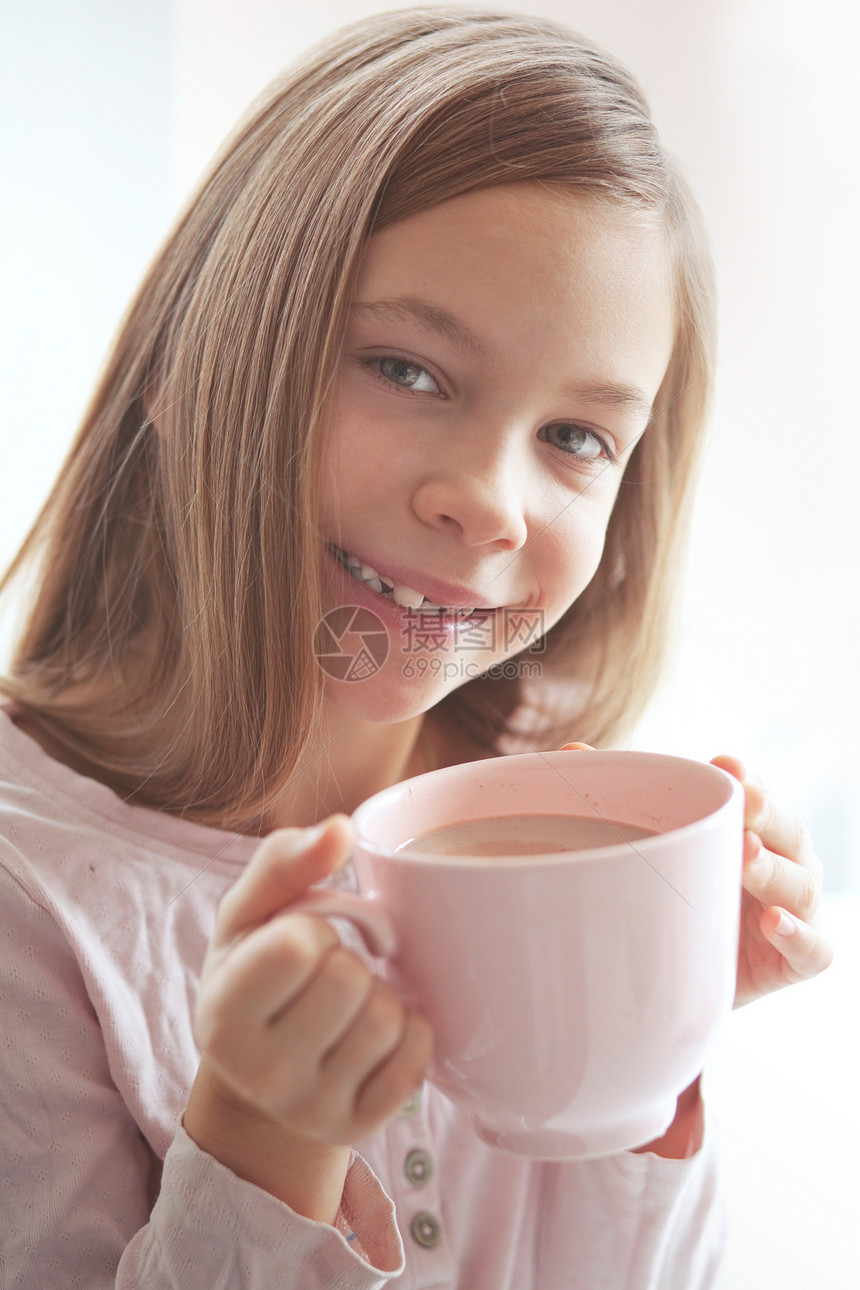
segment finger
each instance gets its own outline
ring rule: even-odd
[[[351,1099],[355,1097],[357,1088],[372,1074],[374,1070],[396,1050],[402,1041],[407,1015],[407,1011],[398,995],[388,984],[378,978],[374,978],[372,988],[361,1011],[354,1020],[352,1025],[329,1050],[323,1060],[323,1068],[327,1078],[333,1082],[349,1086]]]
[[[341,945],[335,929],[325,920],[312,914],[288,914],[273,919],[233,943],[214,968],[211,983],[207,982],[205,998],[211,1010],[222,995],[227,1006],[235,1006],[251,1024],[260,1025],[267,1023],[306,987],[319,970],[326,956]]]
[[[561,751],[570,750],[594,751],[593,746],[579,742],[571,742],[562,744]]]
[[[401,1108],[423,1078],[432,1048],[429,1024],[407,1012],[394,990],[380,979],[370,976],[371,989],[355,1017],[315,1063],[305,1064],[291,1077],[289,1089],[275,1090],[275,1096],[288,1100],[288,1116],[316,1135],[323,1121],[328,1127],[323,1136],[351,1142],[368,1134]],[[316,1044],[318,1054],[329,1037],[320,1031]],[[373,1082],[374,1094],[364,1105],[365,1086]],[[278,1029],[279,1043],[288,1033],[288,1027]]]
[[[759,835],[764,845],[768,850],[806,867],[819,875],[819,866],[812,847],[811,840],[799,816],[793,812],[777,805],[758,785],[745,782],[745,827]]]
[[[216,921],[214,943],[223,943],[264,921],[304,894],[308,887],[335,872],[350,856],[354,840],[351,822],[344,815],[334,815],[314,829],[291,829],[277,830],[265,838],[237,882],[221,901]]]
[[[725,771],[733,777],[740,781],[744,781],[749,777],[744,763],[738,758],[732,755],[726,754],[721,754],[711,759],[711,764]]]
[[[230,994],[225,1007],[204,1009],[205,1018],[197,1025],[202,1048],[230,1085],[237,1088],[248,1101],[280,1117],[289,1117],[319,1106],[321,1093],[318,1087],[320,1061],[327,1050],[347,1030],[363,1007],[374,980],[359,958],[339,945],[325,955],[303,990],[299,991],[284,1009],[261,1022],[246,1005],[246,999]]]
[[[748,830],[744,834],[743,888],[764,906],[779,905],[800,918],[808,921],[814,917],[820,901],[820,885],[810,868],[767,849],[758,834]]]
[[[355,1103],[355,1115],[364,1137],[376,1126],[400,1110],[423,1082],[432,1056],[433,1039],[431,1026],[421,1015],[409,1010],[406,1014],[400,1043],[390,1056],[379,1065],[364,1083]]]
[[[375,978],[356,954],[340,945],[327,955],[306,987],[278,1014],[272,1018],[268,1027],[270,1043],[286,1053],[300,1053],[303,1061],[316,1069],[322,1062],[327,1052],[338,1043],[363,1011],[374,988]]]
[[[786,910],[772,906],[761,915],[760,924],[762,934],[783,957],[787,966],[796,979],[807,979],[817,975],[829,967],[833,959],[833,948],[830,939],[820,930],[795,918]]]

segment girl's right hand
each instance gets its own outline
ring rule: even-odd
[[[198,1145],[244,1177],[280,1196],[302,1212],[319,1207],[309,1201],[296,1205],[298,1179],[279,1177],[283,1170],[309,1175],[325,1174],[328,1161],[349,1159],[342,1149],[377,1130],[403,1107],[420,1083],[430,1058],[432,1039],[428,1022],[405,1007],[394,990],[372,973],[359,956],[344,947],[332,927],[318,915],[289,911],[292,903],[346,861],[353,845],[349,820],[337,815],[315,829],[277,831],[266,838],[218,909],[215,930],[204,962],[194,1028],[203,1057],[184,1117],[185,1128]],[[336,1184],[323,1209],[327,1217],[340,1184]]]

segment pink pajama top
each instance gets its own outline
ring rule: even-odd
[[[196,1290],[373,1290],[387,1285],[409,1290],[694,1290],[719,1285],[724,1241],[723,1209],[716,1196],[714,1151],[710,1130],[700,1153],[682,1162],[629,1152],[585,1162],[538,1164],[485,1147],[450,1101],[429,1086],[375,1139],[356,1145],[336,1227],[308,1220],[202,1152],[181,1128],[181,1116],[198,1061],[191,1022],[203,958],[218,902],[254,851],[255,841],[126,804],[107,788],[53,761],[0,710],[0,959],[2,1124],[0,1166],[0,1283],[6,1290],[123,1287]]]

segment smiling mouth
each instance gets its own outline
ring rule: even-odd
[[[447,616],[465,619],[477,614],[484,615],[493,610],[454,606],[441,606],[432,602],[420,592],[403,584],[397,584],[389,576],[374,569],[330,542],[329,548],[335,557],[354,578],[398,606],[430,615]]]

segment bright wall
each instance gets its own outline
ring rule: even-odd
[[[819,0],[814,28],[802,0],[578,0],[521,0],[520,8],[563,18],[628,60],[646,87],[665,140],[682,160],[708,214],[720,270],[723,325],[719,399],[693,546],[686,615],[673,675],[636,742],[702,757],[735,750],[803,811],[826,863],[829,891],[860,887],[860,758],[855,732],[860,724],[860,508],[854,502],[860,465],[853,384],[857,332],[860,131],[849,62],[860,27],[850,0]],[[377,8],[371,0],[310,5],[281,0],[133,0],[118,7],[107,0],[40,0],[12,8],[3,45],[3,171],[10,197],[2,209],[2,436],[6,457],[0,477],[0,562],[10,556],[61,459],[123,305],[174,212],[221,138],[260,87],[297,51],[342,21]]]
[[[707,758],[719,751],[736,751],[803,812],[826,863],[829,914],[842,937],[840,958],[825,978],[733,1017],[713,1076],[724,1108],[726,1173],[733,1224],[733,1290],[792,1290],[814,1284],[837,1290],[860,1284],[855,1243],[848,1249],[860,1203],[855,1177],[860,1138],[856,1041],[860,867],[860,668],[860,507],[856,498],[860,468],[856,405],[860,120],[855,102],[858,19],[853,0],[707,0],[515,0],[514,7],[563,18],[626,58],[645,85],[665,139],[682,160],[708,215],[719,264],[723,322],[719,398],[692,550],[687,604],[673,675],[638,735],[637,744]],[[294,0],[34,0],[26,5],[3,0],[1,153],[5,198],[1,209],[0,564],[11,555],[60,462],[125,302],[181,200],[238,112],[292,55],[341,21],[377,9],[377,3],[298,3]]]

